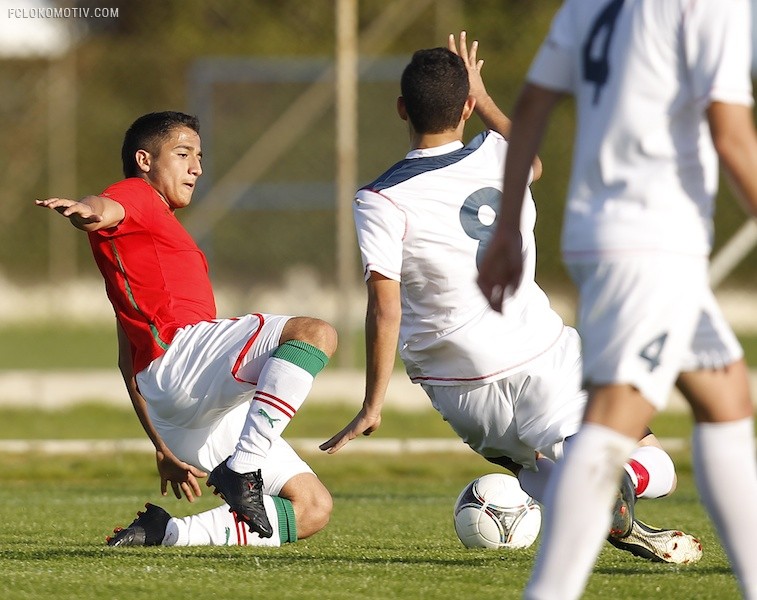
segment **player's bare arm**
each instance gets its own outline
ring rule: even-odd
[[[484,59],[478,59],[478,51],[479,45],[478,41],[473,41],[468,48],[467,33],[463,30],[460,34],[459,49],[453,33],[448,36],[448,49],[462,58],[468,72],[470,89],[469,94],[476,102],[474,110],[487,128],[499,133],[506,139],[510,140],[512,121],[506,116],[487,92],[481,73],[484,63]],[[542,163],[537,155],[532,164],[534,181],[538,180],[542,173]]]
[[[181,499],[183,493],[189,502],[193,502],[196,496],[202,496],[201,487],[197,479],[206,477],[207,473],[193,466],[178,459],[166,445],[159,434],[155,429],[148,414],[146,401],[138,391],[133,373],[128,338],[119,323],[117,329],[119,347],[118,362],[127,390],[136,414],[145,432],[155,447],[157,468],[160,478],[161,495],[167,495],[167,488],[170,481],[173,492],[177,499]]]
[[[748,213],[757,218],[757,179],[754,175],[757,164],[757,140],[751,106],[714,102],[708,107],[707,116],[713,141],[722,165],[732,187]]]
[[[467,33],[463,30],[459,36],[459,48],[454,35],[450,34],[448,38],[448,49],[462,58],[467,70],[470,89],[469,94],[476,102],[474,109],[487,128],[496,131],[507,139],[510,135],[511,125],[511,120],[502,112],[488,93],[484,84],[481,72],[485,61],[478,58],[477,54],[479,45],[478,41],[473,41],[468,47]]]
[[[88,196],[79,201],[62,198],[49,198],[45,200],[36,200],[35,205],[42,207],[52,209],[70,220],[73,226],[84,231],[93,231],[110,228],[119,224],[126,215],[122,205],[110,199],[99,196]]]
[[[332,453],[336,452],[348,442],[361,435],[370,435],[380,426],[382,409],[386,392],[394,366],[401,316],[400,286],[398,282],[373,271],[367,283],[368,301],[365,330],[366,334],[366,392],[361,410],[349,424],[329,440],[320,445],[320,449]]]
[[[561,94],[528,83],[521,92],[514,108],[511,142],[506,161],[503,190],[498,223],[487,250],[479,272],[478,284],[493,309],[501,312],[504,297],[516,289],[520,283],[523,269],[522,244],[519,227],[524,193],[528,183],[529,170],[539,147],[551,111],[560,98]]]

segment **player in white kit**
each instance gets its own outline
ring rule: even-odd
[[[320,447],[332,453],[359,435],[369,435],[380,425],[381,411],[397,348],[411,380],[422,385],[434,407],[470,447],[485,458],[517,473],[525,490],[539,501],[554,462],[562,456],[563,441],[578,430],[587,397],[580,384],[581,368],[580,340],[575,329],[565,326],[534,279],[536,261],[534,235],[536,212],[529,190],[520,196],[524,207],[520,225],[527,274],[517,292],[507,300],[505,315],[491,309],[476,286],[476,268],[491,234],[499,203],[509,121],[488,95],[481,78],[476,43],[469,49],[463,32],[458,56],[454,36],[450,36],[449,47],[418,51],[403,73],[398,112],[408,123],[413,151],[372,183],[358,191],[353,207],[368,291],[366,396],[360,413],[343,429]],[[678,531],[646,529],[626,513],[627,522],[607,528],[626,540],[615,545],[654,560],[693,562],[702,554],[698,541]],[[670,493],[676,484],[673,463],[650,433],[628,464],[629,477],[640,497],[659,497]],[[462,139],[465,122],[475,111],[489,129],[464,146]],[[661,549],[673,538],[678,539],[678,551],[670,554]],[[655,546],[649,536],[666,539]],[[537,175],[542,167],[537,159],[534,164]]]
[[[591,391],[584,424],[547,490],[547,515],[537,562],[526,592],[527,599],[576,598],[582,593],[601,544],[621,468],[653,414],[664,407],[674,382],[690,403],[696,422],[693,439],[694,466],[700,495],[716,525],[745,598],[757,598],[757,557],[752,548],[757,535],[757,473],[750,392],[741,348],[718,307],[708,283],[708,255],[711,249],[713,200],[717,185],[719,157],[749,212],[757,215],[757,145],[751,109],[749,6],[747,0],[567,0],[555,18],[548,37],[536,57],[514,110],[511,146],[505,171],[501,219],[481,269],[480,286],[496,310],[510,310],[501,300],[529,270],[520,257],[519,233],[510,220],[519,218],[522,193],[528,182],[528,172],[553,108],[563,94],[575,95],[578,123],[562,243],[564,259],[580,292],[578,323],[584,345],[584,380]]]

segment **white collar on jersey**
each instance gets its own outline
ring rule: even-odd
[[[464,147],[464,145],[461,141],[458,140],[439,146],[429,148],[415,149],[408,153],[405,158],[410,159],[437,156],[449,153]]]

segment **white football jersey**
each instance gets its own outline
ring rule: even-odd
[[[705,110],[713,101],[752,105],[750,18],[749,0],[567,0],[554,18],[550,32],[531,66],[527,81],[546,88],[575,95],[578,120],[571,179],[562,241],[565,258],[573,261],[593,256],[652,250],[703,256],[711,250],[713,200],[718,181],[718,163],[705,117]]]
[[[402,309],[399,350],[409,375],[414,382],[441,385],[491,382],[516,372],[549,348],[558,340],[563,328],[562,320],[551,308],[546,295],[535,283],[535,245],[533,232],[536,214],[530,191],[526,192],[521,227],[525,262],[523,281],[515,294],[506,300],[503,315],[492,310],[477,286],[477,268],[494,228],[495,217],[499,207],[507,143],[499,134],[489,131],[479,135],[466,146],[458,142],[430,149],[414,150],[372,183],[359,190],[354,201],[354,214],[366,280],[373,271],[400,282]]]

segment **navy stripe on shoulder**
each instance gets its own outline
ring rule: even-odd
[[[471,140],[469,144],[458,150],[441,155],[402,160],[391,167],[374,181],[359,189],[379,191],[402,183],[418,175],[449,166],[465,158],[481,146],[488,135],[490,131],[484,131]]]

